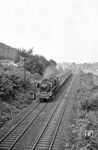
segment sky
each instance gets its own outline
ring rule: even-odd
[[[54,59],[57,63],[66,62],[74,62],[78,63],[89,62],[98,62],[98,0],[0,0],[0,41],[10,46],[18,48],[23,48],[27,49],[34,48],[34,53],[42,55],[48,59]]]

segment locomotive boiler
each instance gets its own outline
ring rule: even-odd
[[[69,72],[65,73],[63,73],[56,75],[56,76],[44,79],[39,83],[37,87],[38,89],[38,96],[41,102],[42,101],[46,100],[47,101],[52,100],[60,87],[71,74],[70,70]]]

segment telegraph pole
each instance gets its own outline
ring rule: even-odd
[[[26,79],[26,75],[25,62],[26,61],[25,57],[20,57],[20,60],[22,64],[21,66],[23,67],[23,71],[24,83],[24,92],[26,95],[26,83],[25,85]]]

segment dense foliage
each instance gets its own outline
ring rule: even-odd
[[[10,99],[8,98],[15,98],[16,92],[19,92],[23,90],[25,85],[29,87],[31,86],[31,80],[30,75],[27,71],[26,74],[26,79],[24,80],[23,68],[22,68],[11,66],[7,67],[9,66],[2,66],[1,64],[0,69],[0,98],[1,96],[2,100],[6,100],[6,101]]]
[[[33,51],[31,49],[28,51],[27,52],[24,48],[23,50],[19,50],[18,53],[18,54],[16,58],[15,62],[19,63],[19,62],[23,63],[24,66],[26,70],[30,72],[32,74],[37,73],[42,76],[45,69],[50,65],[51,65],[51,61],[53,62],[52,63],[56,64],[55,60],[54,62],[53,60],[49,61],[45,58],[43,56],[37,55],[33,55]]]

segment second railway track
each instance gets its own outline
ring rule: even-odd
[[[0,140],[0,150],[9,150],[13,149],[14,146],[17,142],[30,126],[34,121],[40,114],[43,109],[44,109],[47,104],[48,103],[43,103],[36,105],[33,110],[28,113],[19,123]],[[46,129],[47,127],[48,135],[49,139],[47,140],[50,140],[51,134],[49,133],[54,133],[55,131],[55,135],[58,127],[59,127],[60,121],[63,115],[63,113],[65,109],[67,104],[67,102],[66,105],[64,103],[66,102],[64,100],[61,101],[63,102],[59,101],[58,101],[57,105],[56,105],[51,113],[51,115],[49,119],[45,122],[44,128],[43,128],[41,133],[38,139],[37,140],[37,141],[34,145],[29,148],[32,149],[37,149],[35,148],[39,149],[39,146],[43,146],[40,144],[44,142],[42,142],[44,138],[40,138],[46,133],[47,135]],[[55,126],[58,126],[54,132],[51,130],[54,130]],[[65,105],[64,109],[63,107]],[[63,95],[64,97],[64,92]],[[45,147],[44,145],[43,147]]]

